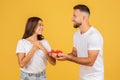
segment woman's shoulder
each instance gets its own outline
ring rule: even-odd
[[[25,40],[26,39],[20,39],[19,38],[18,43],[22,44]]]
[[[49,42],[45,39],[41,40],[41,42],[46,43],[47,41],[47,43]]]
[[[50,45],[48,41],[49,40],[44,39],[40,41],[42,42],[40,43],[42,43],[46,45]]]

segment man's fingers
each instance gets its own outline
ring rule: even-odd
[[[62,57],[58,57],[60,58],[56,58],[57,60],[62,61],[65,59]]]
[[[66,57],[67,54],[59,53],[58,56],[61,57]]]
[[[52,57],[56,59],[58,56],[58,54],[54,53],[52,53]]]

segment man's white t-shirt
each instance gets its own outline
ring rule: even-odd
[[[47,61],[45,53],[41,50],[39,50],[41,49],[37,50],[33,56],[30,61],[25,67],[21,68],[20,68],[23,72],[32,73],[39,73],[43,71],[44,70],[45,70],[47,63]],[[28,40],[24,39],[20,39],[18,42],[16,52],[16,54],[21,53],[25,54],[26,56],[28,54],[31,49],[33,45],[34,44],[31,44]],[[51,48],[48,42],[47,43],[47,39],[46,41],[45,39],[40,41],[47,50],[47,51],[51,51]]]
[[[77,56],[80,57],[88,57],[88,50],[99,50],[99,53],[95,62],[93,66],[90,66],[80,65],[80,80],[104,80],[104,71],[103,56],[103,39],[99,31],[92,26],[88,31],[82,34],[81,33],[79,29],[77,32],[75,32],[73,39],[74,46],[77,50]]]

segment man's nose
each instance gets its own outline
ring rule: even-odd
[[[73,20],[72,18],[72,22],[75,22],[74,18]]]

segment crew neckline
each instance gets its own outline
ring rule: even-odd
[[[85,33],[81,34],[81,30],[79,30],[79,34],[83,36],[84,35],[88,34],[91,30],[93,27],[92,25]]]
[[[26,39],[21,39],[31,44],[32,45],[33,45],[30,41]]]

